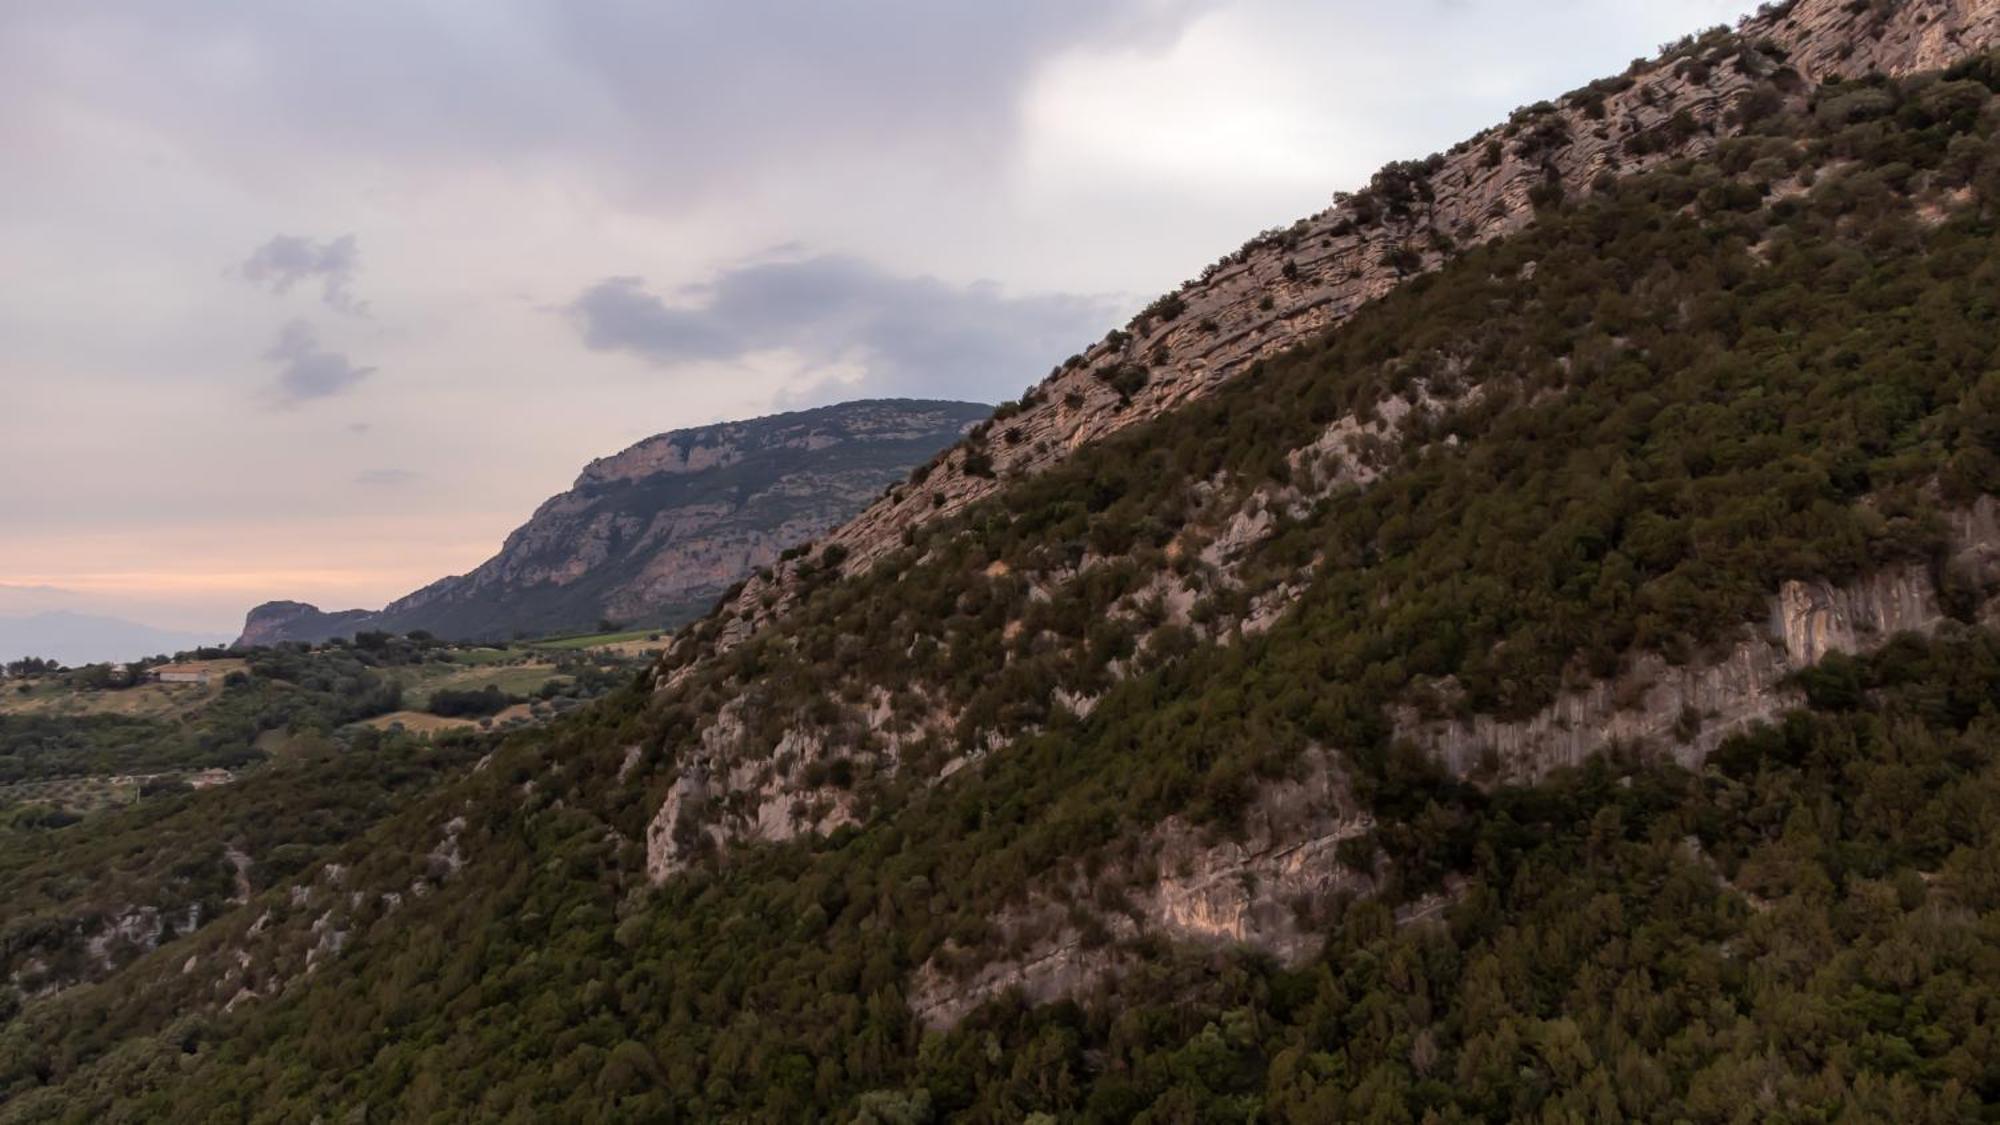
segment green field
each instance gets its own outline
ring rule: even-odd
[[[452,655],[452,662],[470,666],[483,666],[505,663],[523,658],[523,652],[515,648],[494,646],[492,647],[472,647],[455,650]]]
[[[547,639],[528,643],[537,648],[561,650],[581,650],[650,639],[656,635],[665,635],[667,631],[657,628],[650,628]]]
[[[86,776],[22,782],[0,786],[0,807],[29,803],[45,804],[75,813],[82,813],[130,803],[137,798],[142,783],[139,779],[128,776]]]
[[[179,683],[142,683],[131,687],[112,690],[81,690],[54,676],[8,682],[0,692],[0,714],[35,714],[51,716],[106,714],[165,720],[181,720],[205,707],[220,694],[226,675],[247,670],[246,662],[237,658],[202,662],[212,673],[207,684]]]
[[[440,690],[479,690],[491,685],[510,695],[531,695],[552,680],[567,681],[570,677],[557,673],[554,664],[536,662],[519,664],[488,664],[466,668],[454,668],[449,665],[431,665],[405,670],[397,677],[404,689],[404,705],[411,709],[420,710],[427,706],[431,694]]]
[[[301,737],[317,743],[330,732],[373,724],[368,720],[430,710],[440,692],[481,692],[489,687],[519,702],[492,722],[442,723],[473,728],[535,722],[628,681],[647,655],[612,646],[541,648],[519,643],[460,646],[447,642],[395,638],[365,645],[339,643],[312,649],[280,648],[182,664],[202,663],[211,676],[202,684],[143,682],[127,687],[108,687],[100,665],[0,683],[0,784],[83,776],[122,776],[215,766],[237,769],[261,761],[297,756]],[[66,791],[56,795],[67,807],[100,807],[109,802]],[[405,730],[439,728],[440,723],[404,718]],[[0,805],[25,796],[0,789]]]

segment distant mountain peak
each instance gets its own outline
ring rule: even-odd
[[[656,475],[696,473],[733,465],[754,451],[790,448],[810,451],[842,442],[903,442],[922,439],[933,430],[939,408],[961,409],[973,422],[991,413],[990,405],[930,400],[891,399],[887,400],[858,400],[830,406],[673,430],[642,439],[618,453],[591,461],[580,473],[573,487],[636,480]]]
[[[290,641],[317,643],[338,636],[351,636],[372,613],[366,610],[323,611],[312,604],[288,600],[277,600],[260,604],[248,611],[243,631],[234,643],[235,647],[255,647]]]
[[[421,629],[452,639],[488,638],[589,629],[605,618],[641,625],[672,625],[701,613],[725,588],[776,560],[785,549],[836,526],[992,411],[986,404],[879,398],[663,432],[586,465],[569,490],[546,500],[489,561],[463,575],[441,578],[377,611],[324,612],[302,602],[269,602],[250,611],[239,646],[292,640],[317,641],[371,629],[404,632]]]

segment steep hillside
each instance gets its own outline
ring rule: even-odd
[[[0,1033],[0,1119],[19,1120],[282,1118],[966,1121],[1979,1120],[2000,1093],[2000,429],[2000,62],[1992,3],[1806,3],[1677,50],[1604,99],[1673,80],[1690,118],[1725,71],[1739,75],[1713,136],[1577,190],[1542,188],[1504,236],[1465,240],[1327,325],[1178,397],[1125,368],[1001,417],[882,505],[686,630],[646,685],[504,746],[333,855],[100,984],[21,1004]],[[1058,409],[1109,423],[1058,453],[1008,429]],[[880,521],[922,494],[926,518]]]
[[[1056,369],[957,448],[944,453],[828,538],[864,566],[898,548],[907,529],[958,513],[1011,480],[1041,472],[1095,440],[1209,394],[1265,358],[1298,345],[1394,288],[1476,246],[1522,229],[1542,206],[1587,195],[1605,178],[1708,154],[1774,103],[1824,80],[1933,70],[2000,37],[2000,6],[1989,0],[1800,0],[1767,5],[1735,32],[1719,28],[1678,43],[1658,58],[1635,62],[1626,73],[1517,111],[1509,121],[1428,158],[1385,165],[1364,190],[1338,194],[1329,209],[1260,234]],[[753,579],[735,601],[739,621],[722,639],[731,644],[796,593],[795,576],[780,566],[772,580]]]
[[[271,602],[251,610],[238,646],[322,640],[366,630],[424,631],[457,640],[586,631],[608,618],[625,625],[674,626],[699,615],[731,584],[777,561],[786,549],[842,523],[917,464],[991,413],[980,404],[907,400],[873,400],[663,433],[586,466],[570,490],[543,503],[490,560],[468,574],[443,578],[376,611],[325,612],[298,602]]]

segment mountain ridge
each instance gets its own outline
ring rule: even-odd
[[[671,627],[706,610],[711,599],[756,568],[775,562],[783,550],[840,522],[913,464],[990,412],[983,404],[904,399],[875,399],[668,431],[586,464],[569,489],[548,499],[479,568],[435,581],[376,610],[323,611],[301,602],[269,602],[249,612],[238,647],[293,641],[316,642],[370,630],[402,633],[418,630],[460,640],[588,631],[606,617],[626,626]]]
[[[1585,195],[1599,176],[1627,174],[1708,152],[1735,128],[1740,99],[1772,75],[1798,85],[1877,73],[1891,76],[1938,68],[2000,38],[2000,7],[1991,0],[1913,0],[1896,3],[1794,0],[1764,5],[1736,29],[1716,28],[1672,45],[1657,59],[1636,61],[1624,74],[1535,105],[1427,160],[1391,162],[1361,191],[1337,194],[1332,207],[1257,236],[1053,371],[1016,401],[999,406],[993,427],[980,430],[826,537],[860,568],[894,550],[908,528],[951,517],[1010,480],[1043,471],[1085,444],[1203,396],[1270,356],[1309,339],[1407,280],[1437,268],[1464,250],[1521,229],[1548,203]],[[797,580],[783,564],[745,584],[713,644],[731,646],[790,602]]]

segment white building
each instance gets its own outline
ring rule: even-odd
[[[161,683],[177,683],[206,684],[210,681],[212,673],[210,669],[200,665],[190,664],[168,664],[159,666],[151,670],[151,677]]]

